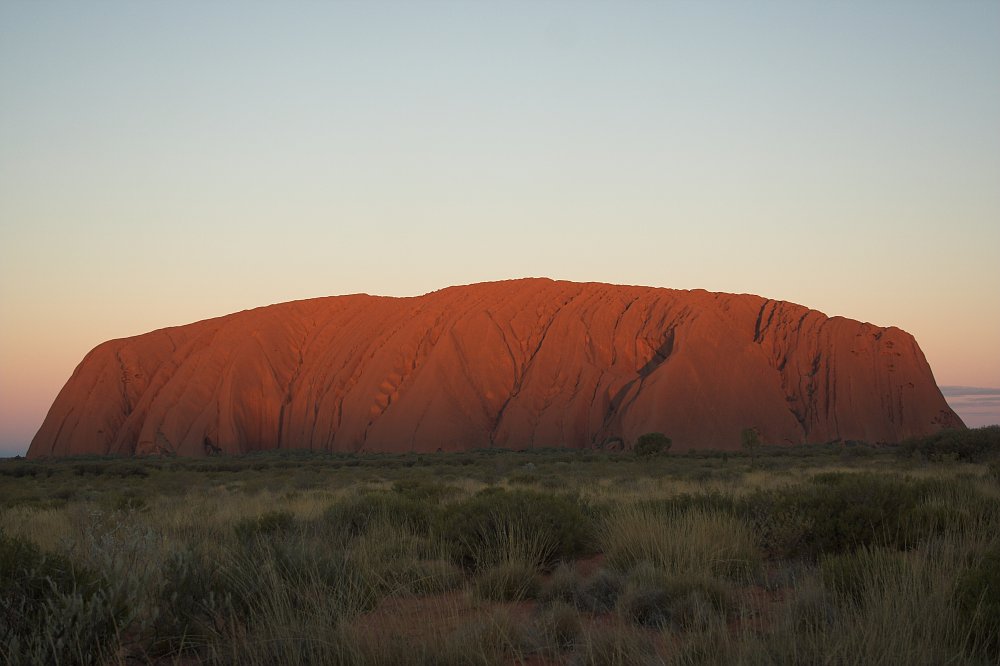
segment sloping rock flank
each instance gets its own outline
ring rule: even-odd
[[[57,398],[30,447],[28,457],[88,454],[202,454],[293,448],[339,451],[435,452],[482,448],[597,447],[620,438],[630,443],[642,433],[660,430],[674,439],[674,448],[738,449],[742,429],[756,426],[767,444],[839,441],[891,442],[963,424],[945,402],[914,337],[894,327],[883,328],[756,296],[527,279],[449,288],[411,299],[353,295],[283,303],[101,344],[85,357]]]

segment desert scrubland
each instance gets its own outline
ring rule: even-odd
[[[450,454],[341,455],[273,452],[237,457],[80,458],[0,461],[0,661],[11,663],[313,664],[995,664],[1000,651],[1000,427],[942,434],[888,448],[846,443],[744,452],[480,451]]]

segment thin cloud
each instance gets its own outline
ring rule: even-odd
[[[966,396],[962,397],[951,397],[947,398],[947,402],[951,405],[953,409],[980,410],[987,410],[1000,412],[1000,396]]]
[[[956,386],[942,386],[941,390],[951,408],[960,416],[968,427],[977,427],[1000,424],[1000,388]]]
[[[940,386],[940,390],[945,397],[958,397],[981,396],[1000,396],[1000,388],[975,387],[961,386]]]

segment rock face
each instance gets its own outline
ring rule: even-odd
[[[739,449],[742,429],[756,426],[767,444],[792,444],[843,439],[890,442],[964,424],[945,403],[914,337],[894,327],[883,328],[756,296],[528,279],[449,288],[411,299],[352,295],[284,303],[100,344],[84,358],[56,399],[29,449],[29,457],[87,454],[202,454],[293,448],[339,451],[435,452],[482,448],[599,447],[620,438],[630,444],[642,433],[661,430],[673,439],[675,448]]]

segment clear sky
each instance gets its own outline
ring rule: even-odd
[[[527,276],[755,293],[882,325],[896,325],[916,335],[941,385],[1000,388],[1000,1],[690,2],[77,2],[3,0],[0,4],[0,454],[23,452],[59,389],[86,352],[103,340],[291,299],[359,292],[409,296],[454,284]],[[977,405],[964,413],[970,426],[1000,421],[998,396],[950,390],[950,400]]]

